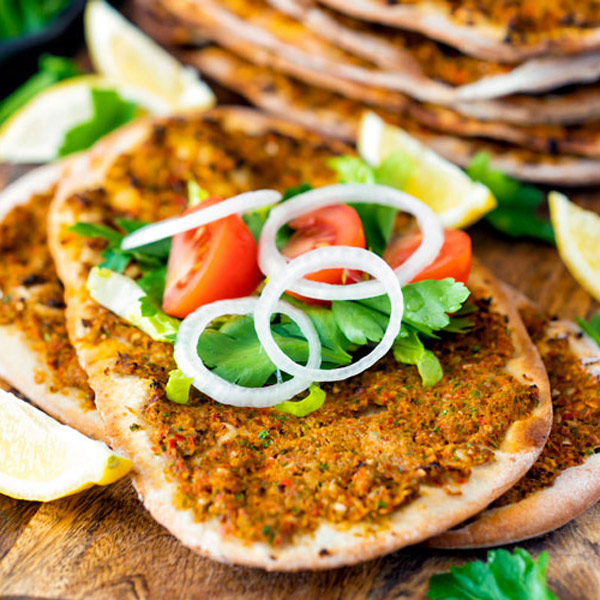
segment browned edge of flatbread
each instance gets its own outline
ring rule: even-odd
[[[1,325],[0,330],[0,347],[5,349],[0,355],[0,374],[8,383],[26,396],[35,404],[53,417],[66,424],[95,439],[102,439],[104,432],[97,410],[85,408],[81,390],[70,388],[52,392],[49,379],[40,381],[36,377],[36,372],[43,373],[48,371],[45,357],[35,350],[28,341],[27,337],[16,325]],[[0,219],[4,218],[15,206],[28,202],[34,194],[48,192],[59,180],[63,171],[64,163],[54,163],[31,171],[5,188],[0,193]]]
[[[331,87],[337,86],[339,92],[351,88],[350,83],[363,89],[363,96],[369,93],[385,98],[387,91],[410,95],[420,100],[444,104],[460,100],[455,89],[448,85],[428,78],[424,75],[410,71],[384,71],[368,64],[354,64],[352,57],[305,28],[305,33],[297,38],[303,41],[302,48],[285,37],[287,29],[282,27],[280,34],[276,35],[265,27],[260,26],[245,19],[215,0],[202,0],[201,4],[193,0],[170,0],[161,4],[180,20],[200,28],[204,35],[223,46],[227,47],[250,60],[285,71],[289,74],[326,82],[327,78],[334,77],[327,85]],[[283,17],[266,4],[260,19],[265,19],[269,13]],[[302,28],[300,22],[289,21],[298,28]],[[310,45],[306,43],[310,37]]]
[[[239,93],[256,105],[274,114],[285,115],[323,133],[348,140],[355,140],[357,117],[369,106],[325,90],[320,90],[318,102],[310,102],[306,91],[313,91],[317,89],[285,75],[250,63],[221,48],[209,46],[200,50],[176,51],[177,56],[221,84]],[[487,138],[491,140],[505,141],[534,151],[544,153],[551,149],[553,154],[581,155],[600,159],[600,132],[595,139],[589,132],[590,123],[572,127],[568,130],[560,126],[523,127],[499,122],[484,122],[463,116],[449,109],[408,100],[403,111],[389,111],[379,108],[379,114],[387,121],[404,124],[417,135],[420,130],[433,136],[438,132],[472,138]]]
[[[558,32],[553,32],[537,40],[520,44],[506,38],[508,32],[506,24],[497,24],[481,19],[472,24],[464,25],[456,22],[447,8],[428,2],[409,4],[400,3],[389,5],[371,0],[319,0],[326,5],[357,18],[413,30],[455,47],[466,53],[483,59],[514,63],[545,54],[574,54],[584,51],[600,48],[600,33],[597,28],[583,31],[577,26],[566,27]]]
[[[331,93],[330,100],[316,106],[307,103],[302,94],[302,86],[287,78],[287,88],[283,90],[275,84],[267,69],[256,67],[255,77],[239,77],[238,68],[244,61],[217,47],[208,47],[204,49],[178,53],[186,62],[195,66],[222,85],[244,96],[253,104],[278,117],[290,119],[318,132],[348,141],[356,141],[361,113],[368,108],[365,104]],[[600,159],[596,159],[569,155],[554,157],[532,151],[522,151],[515,147],[479,139],[464,139],[454,135],[443,134],[414,123],[408,132],[449,160],[465,168],[477,152],[484,151],[490,155],[492,167],[500,169],[510,175],[523,180],[552,185],[582,186],[600,183]],[[391,115],[390,111],[380,109],[379,114],[385,119]],[[345,114],[335,108],[339,105],[343,105]],[[295,84],[298,88],[297,93],[291,93]],[[479,124],[480,128],[487,129],[486,124]],[[517,135],[520,130],[512,128]],[[409,111],[408,102],[404,110]],[[324,91],[324,99],[329,94]],[[277,77],[286,77],[280,73]]]
[[[495,121],[517,125],[576,124],[600,117],[600,85],[586,85],[567,92],[537,96],[516,95],[498,99],[471,101],[458,101],[450,106],[459,113],[481,121]],[[242,57],[253,62],[259,67],[280,70],[309,84],[324,88],[361,102],[391,110],[403,110],[411,101],[401,93],[360,84],[338,77],[331,73],[325,74],[312,70],[299,67],[275,54],[254,48],[249,44],[237,39],[230,39],[228,49]],[[181,53],[176,46],[204,46],[212,36],[200,27],[178,19],[158,4],[158,0],[135,0],[133,7],[133,18],[137,25],[180,57],[187,56],[192,64],[196,62],[192,52]]]
[[[101,344],[91,347],[79,344],[81,320],[93,302],[87,294],[75,249],[61,243],[61,231],[72,222],[73,217],[65,200],[82,187],[99,185],[108,166],[116,156],[140,143],[149,132],[148,122],[141,122],[122,131],[120,135],[97,147],[95,152],[75,165],[68,180],[61,187],[53,204],[50,220],[50,244],[67,291],[68,316],[72,340],[89,375],[108,434],[115,446],[134,460],[134,482],[151,514],[187,546],[200,553],[218,560],[273,570],[322,569],[357,563],[423,540],[451,527],[479,511],[500,495],[528,470],[542,449],[551,424],[551,405],[547,376],[536,349],[531,342],[518,315],[492,275],[478,265],[474,267],[470,284],[480,297],[491,298],[491,309],[506,315],[516,354],[506,368],[519,382],[539,387],[539,403],[530,416],[512,425],[494,460],[488,465],[474,468],[471,478],[461,489],[462,494],[453,497],[438,487],[425,486],[417,500],[397,511],[375,532],[361,524],[341,531],[324,522],[315,533],[299,536],[294,543],[280,548],[263,543],[245,544],[236,539],[222,536],[217,520],[201,522],[195,521],[192,512],[175,508],[172,501],[177,492],[177,485],[165,475],[166,459],[152,452],[152,442],[142,417],[143,408],[152,394],[151,382],[135,376],[124,376],[110,373],[117,357],[103,355]],[[221,120],[225,128],[234,128],[256,134],[269,131],[280,130],[301,140],[307,133],[295,125],[261,115],[249,109],[221,108],[206,113],[206,117]]]
[[[564,469],[551,486],[533,493],[519,502],[487,510],[466,525],[448,531],[428,541],[429,546],[443,548],[469,548],[493,546],[513,543],[541,535],[558,528],[579,516],[600,499],[600,454],[592,454],[582,464]],[[562,320],[549,322],[546,335],[549,339],[568,336],[571,351],[581,358],[583,367],[596,377],[600,387],[600,348],[582,332],[574,322]],[[507,292],[519,309],[531,307],[536,308],[531,301],[515,289],[506,286]]]
[[[592,82],[596,81],[600,74],[600,53],[594,51],[568,56],[547,56],[531,59],[515,66],[507,73],[484,76],[470,83],[454,87],[460,100],[469,101],[496,98],[518,93],[538,93],[559,88],[570,84]],[[386,32],[380,32],[375,28],[363,30],[345,24],[321,8],[315,0],[266,0],[275,8],[302,23],[307,28],[330,43],[343,48],[349,52],[372,62],[383,69],[415,74],[415,83],[419,83],[416,75],[427,78],[413,53],[387,37]],[[395,30],[396,35],[402,36],[401,30]],[[439,52],[445,52],[441,46]],[[408,90],[409,95],[415,95]]]

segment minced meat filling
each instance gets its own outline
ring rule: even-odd
[[[581,464],[600,447],[600,382],[582,365],[581,360],[570,350],[568,338],[545,340],[539,345],[541,357],[547,369],[551,385],[554,415],[550,436],[542,453],[527,475],[497,501],[494,505],[501,506],[517,502],[537,491],[551,486],[563,470]],[[534,342],[541,342],[547,322],[543,314],[528,310],[521,313]]]
[[[34,374],[38,381],[46,381],[53,393],[68,388],[76,388],[82,391],[82,401],[86,407],[93,408],[93,393],[87,383],[87,376],[78,363],[75,352],[68,339],[64,310],[63,288],[58,278],[46,241],[46,219],[52,193],[35,195],[28,203],[16,207],[5,217],[0,225],[0,325],[14,324],[24,333],[35,351],[45,355],[47,370]]]
[[[396,363],[391,355],[363,374],[346,381],[325,385],[327,400],[322,409],[301,419],[269,409],[244,409],[225,406],[205,398],[195,398],[185,407],[166,401],[160,385],[143,413],[151,428],[156,451],[169,459],[168,475],[178,482],[180,507],[192,508],[198,520],[219,519],[224,533],[246,541],[264,541],[277,545],[286,543],[296,535],[313,531],[323,519],[340,524],[368,523],[376,526],[384,517],[419,495],[422,484],[444,486],[449,493],[460,493],[458,486],[467,480],[473,466],[491,462],[511,423],[528,415],[538,402],[538,388],[520,384],[503,370],[514,350],[503,318],[482,302],[471,334],[445,338],[432,347],[442,361],[445,377],[433,388],[423,389],[416,368]]]

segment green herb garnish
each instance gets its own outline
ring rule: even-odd
[[[589,322],[579,317],[576,319],[578,324],[584,332],[600,346],[600,313],[592,317]]]
[[[69,231],[86,237],[103,239],[107,241],[107,247],[101,254],[103,261],[99,266],[121,274],[134,259],[142,274],[141,278],[136,282],[155,303],[162,304],[166,279],[166,265],[170,250],[171,240],[165,239],[131,251],[121,251],[121,243],[126,235],[144,226],[145,222],[123,219],[117,219],[116,224],[121,231],[102,224],[79,222],[69,228]]]
[[[425,348],[420,338],[436,338],[441,330],[464,331],[471,325],[466,315],[452,318],[447,314],[459,311],[470,292],[465,286],[450,279],[438,281],[426,281],[409,284],[403,288],[406,303],[402,329],[393,352],[399,362],[416,365],[426,386],[434,385],[442,377],[442,368],[434,354]],[[352,352],[382,339],[389,318],[390,306],[388,298],[384,296],[360,301],[335,301],[330,308],[312,307],[290,298],[286,299],[304,310],[316,327],[322,346],[323,368],[335,368],[352,362]],[[199,338],[198,352],[205,364],[226,380],[250,387],[259,387],[276,380],[277,369],[264,352],[256,334],[251,315],[231,318],[219,326],[207,328]],[[281,349],[294,361],[304,364],[308,357],[308,345],[296,324],[284,319],[273,323],[274,337]]]
[[[326,393],[322,390],[318,384],[312,384],[309,389],[309,394],[303,399],[296,401],[284,401],[274,406],[275,410],[298,417],[304,417],[320,409],[324,404],[326,397]]]
[[[37,32],[60,15],[66,8],[72,0],[0,0],[0,40],[21,36]]]
[[[350,183],[381,184],[400,189],[404,188],[408,180],[412,166],[412,160],[401,152],[393,152],[377,167],[370,166],[361,158],[354,156],[344,156],[332,158],[327,164],[337,173],[341,183]],[[365,203],[350,204],[357,212],[361,219],[367,244],[370,249],[378,254],[382,254],[391,236],[397,212],[395,208]]]
[[[165,391],[169,400],[179,404],[188,404],[190,390],[193,380],[193,378],[185,376],[185,375],[181,370],[177,369],[169,372],[169,378],[165,388]]]
[[[537,213],[544,199],[544,194],[535,187],[523,184],[501,172],[490,168],[490,156],[485,153],[478,153],[473,158],[466,170],[471,179],[482,183],[488,187],[498,202],[497,208],[486,215],[486,220],[495,228],[503,233],[512,237],[530,237],[542,240],[551,244],[555,244],[555,238],[553,229],[549,219],[540,217]]]
[[[557,600],[556,596],[549,590],[547,582],[548,552],[542,552],[536,561],[525,549],[516,548],[513,554],[503,549],[488,551],[488,562],[476,561],[468,563],[460,567],[451,567],[449,572],[430,577],[427,598],[433,600]]]
[[[46,54],[40,57],[39,62],[39,72],[30,77],[27,81],[0,102],[0,125],[10,117],[34,97],[47,88],[62,80],[70,78],[79,74],[80,70],[76,63],[70,59]],[[0,7],[7,4],[4,0],[0,0]]]
[[[86,122],[76,125],[67,132],[58,153],[60,157],[89,148],[100,138],[137,117],[138,107],[134,102],[124,100],[116,91],[108,89],[97,89],[93,88],[90,90],[93,112],[92,117]]]

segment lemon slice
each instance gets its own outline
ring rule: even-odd
[[[359,151],[364,160],[373,166],[379,165],[391,152],[400,151],[412,161],[410,176],[404,191],[423,201],[437,213],[445,227],[454,228],[464,228],[474,223],[496,207],[496,200],[488,188],[480,183],[474,182],[459,168],[444,159],[404,131],[386,123],[374,113],[366,112],[363,116],[359,127],[358,144]]]
[[[551,219],[555,232],[559,252],[562,259],[573,276],[583,288],[587,290],[596,300],[600,302],[600,216],[593,212],[585,210],[570,202],[567,197],[557,192],[551,192],[548,197],[549,202]]]
[[[91,88],[115,89],[123,99],[134,101],[145,111],[155,114],[167,114],[170,110],[170,106],[162,97],[156,96],[143,89],[130,86],[117,84],[97,75],[85,75],[66,80],[48,88],[36,96],[6,121],[0,129],[0,161],[18,163],[40,163],[55,159],[63,142],[65,133],[73,127],[90,119],[93,115]]]
[[[49,501],[78,492],[95,484],[107,485],[124,476],[132,467],[131,461],[115,454],[103,443],[89,439],[72,428],[60,424],[42,412],[7,392],[0,390],[0,493],[19,499]]]
[[[146,89],[168,101],[174,110],[210,108],[215,102],[215,98],[209,87],[199,79],[197,72],[193,69],[184,67],[172,56],[127,20],[116,10],[102,0],[91,0],[86,7],[85,16],[85,25],[86,39],[93,65],[98,72],[114,80]]]

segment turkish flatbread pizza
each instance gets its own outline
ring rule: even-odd
[[[414,0],[400,2],[381,0],[322,0],[323,4],[355,17],[417,31],[430,37],[459,48],[466,53],[486,59],[507,62],[518,62],[533,56],[548,54],[573,54],[600,47],[597,7],[590,1],[572,3],[567,0],[545,3],[534,0],[511,3],[488,0],[475,2],[467,1],[456,3],[445,0],[424,3]]]
[[[526,298],[514,290],[510,290],[510,295],[518,307],[528,331],[538,348],[549,375],[552,393],[554,414],[553,426],[547,443],[540,457],[525,477],[480,515],[465,525],[447,532],[428,542],[435,547],[473,547],[502,545],[537,536],[560,527],[578,516],[600,499],[600,369],[600,348],[574,322],[549,318]]]
[[[499,123],[486,123],[463,117],[448,109],[415,103],[407,99],[403,107],[392,110],[379,108],[375,111],[388,123],[401,127],[449,160],[465,168],[477,152],[484,151],[490,155],[492,165],[517,178],[546,184],[588,185],[600,181],[600,162],[596,157],[600,145],[596,136],[597,122],[570,128],[559,126],[518,127]],[[205,74],[247,98],[250,102],[271,113],[294,120],[303,125],[329,135],[350,141],[356,140],[360,117],[364,110],[372,110],[368,105],[318,87],[312,86],[273,70],[256,66],[216,46],[181,53],[182,59],[196,66]],[[543,153],[549,148],[554,151],[579,152],[588,156],[567,155],[556,156]],[[522,148],[478,136],[507,140],[526,147]],[[473,136],[465,139],[462,135]]]
[[[425,389],[415,367],[399,363],[390,355],[352,379],[322,385],[328,398],[322,408],[301,418],[272,408],[242,408],[221,404],[195,391],[185,405],[167,399],[165,387],[169,372],[176,368],[172,344],[156,341],[93,301],[86,284],[90,269],[99,264],[103,246],[70,230],[77,222],[114,226],[121,218],[153,222],[180,213],[187,182],[191,179],[208,192],[226,198],[240,192],[268,188],[284,190],[305,182],[318,187],[337,181],[328,164],[331,157],[352,152],[346,145],[247,109],[221,108],[197,116],[140,122],[99,144],[93,152],[76,160],[53,201],[49,224],[51,250],[66,291],[68,324],[71,340],[89,377],[110,440],[135,461],[133,481],[150,513],[188,547],[218,560],[275,570],[321,569],[356,563],[432,537],[478,512],[513,485],[535,461],[543,447],[552,419],[547,375],[519,317],[501,287],[483,267],[475,265],[469,284],[475,307],[471,332],[463,335],[448,333],[432,344],[445,372],[441,382]]]
[[[93,401],[93,393],[87,383],[87,376],[81,368],[67,335],[63,292],[46,241],[46,220],[50,204],[63,170],[63,164],[57,163],[32,171],[0,192],[0,346],[4,349],[0,354],[0,373],[11,385],[52,416],[92,437],[102,437],[102,426]]]

